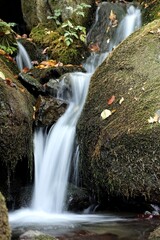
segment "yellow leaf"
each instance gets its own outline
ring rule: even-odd
[[[116,16],[112,10],[111,11],[109,17],[109,18],[112,22],[116,20]]]
[[[120,106],[124,100],[124,97],[121,97],[121,98],[119,101]]]
[[[6,79],[4,73],[0,71],[0,79],[1,77],[4,81]]]
[[[155,121],[153,117],[151,117],[148,119],[148,123],[154,123]]]
[[[109,117],[112,113],[110,110],[106,109],[102,111],[101,116],[101,117],[103,120]]]

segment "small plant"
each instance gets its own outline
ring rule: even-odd
[[[55,22],[57,26],[61,25],[60,19],[62,12],[60,9],[55,9],[54,11],[54,15],[52,16],[48,16],[47,19],[53,19]]]
[[[57,26],[61,26],[64,30],[64,40],[66,45],[69,46],[74,42],[74,38],[75,39],[79,40],[78,39],[83,42],[85,42],[86,38],[86,28],[83,26],[74,24],[72,20],[68,20],[61,24],[59,20],[62,13],[63,12],[59,9],[58,9],[54,11],[54,15],[53,16],[49,16],[48,19],[54,19],[55,22]],[[74,10],[74,8],[70,6],[65,9],[69,10],[71,13],[71,15],[74,14],[78,16],[82,16],[83,17],[85,16],[84,9],[86,8],[90,8],[91,6],[84,3],[82,3],[78,5],[77,6]]]
[[[7,46],[9,47],[2,45],[0,45],[0,49],[4,50],[7,54],[12,55],[13,53],[17,51],[17,46],[15,43],[15,47],[13,46]]]
[[[17,50],[16,33],[10,28],[13,27],[17,24],[13,23],[7,23],[3,21],[0,21],[0,49],[4,50],[7,54],[11,54],[11,56],[14,52],[18,51]]]

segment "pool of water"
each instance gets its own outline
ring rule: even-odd
[[[39,220],[37,222],[38,216],[32,216],[25,214],[26,216],[24,218],[24,211],[23,213],[23,218],[21,214],[18,216],[10,217],[10,223],[12,230],[12,240],[18,240],[20,235],[29,230],[37,230],[50,235],[56,237],[61,240],[98,240],[147,240],[150,232],[153,231],[158,224],[159,221],[156,219],[139,219],[133,216],[124,214],[116,215],[110,213],[106,214],[90,214],[86,215],[68,214],[60,214],[49,216],[39,216]]]

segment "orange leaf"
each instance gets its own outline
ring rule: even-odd
[[[23,68],[22,71],[23,73],[27,73],[29,70],[29,68],[27,67]]]
[[[115,96],[113,94],[110,99],[107,101],[108,105],[111,105],[115,100]]]

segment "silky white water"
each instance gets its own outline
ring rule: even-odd
[[[22,209],[9,214],[9,219],[12,226],[17,225],[24,225],[32,223],[53,224],[58,224],[70,222],[79,222],[88,221],[92,222],[109,221],[116,221],[122,219],[113,216],[87,215],[70,214],[65,211],[65,199],[70,167],[75,139],[76,131],[76,125],[84,105],[87,96],[90,79],[94,71],[106,57],[109,53],[104,53],[100,55],[94,53],[89,57],[84,65],[88,73],[84,73],[78,72],[70,74],[71,83],[73,96],[65,113],[50,130],[48,134],[42,129],[38,129],[35,133],[34,139],[35,153],[35,183],[32,201],[30,208],[26,209]],[[113,41],[113,47],[134,31],[137,27],[140,27],[140,20],[139,11],[131,5],[126,16],[119,25],[117,32],[116,42]],[[129,25],[132,29],[127,29]],[[98,21],[97,16],[95,21]]]
[[[39,156],[39,141],[42,142],[41,140],[42,130],[35,133],[35,160],[36,176],[35,189],[32,206],[34,210],[41,210],[52,213],[61,213],[63,209],[68,177],[70,167],[70,163],[72,156],[76,130],[76,124],[84,104],[85,100],[88,90],[89,82],[91,74],[77,72],[72,74],[71,75],[71,80],[73,95],[73,97],[66,112],[50,130],[46,138],[43,152],[40,153],[41,156]]]
[[[22,44],[18,41],[17,40],[18,49],[18,53],[16,57],[16,59],[17,65],[20,71],[24,68],[27,67],[29,69],[33,68],[32,67],[31,61],[29,56],[26,50]]]

